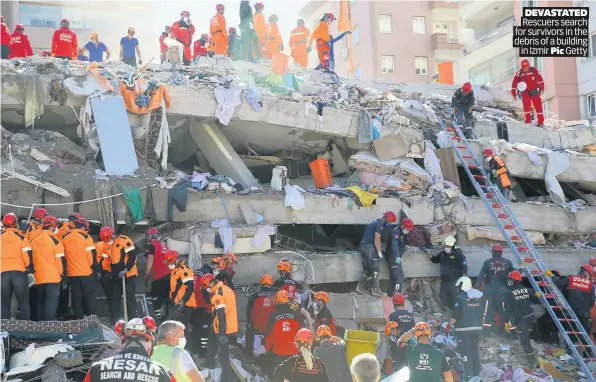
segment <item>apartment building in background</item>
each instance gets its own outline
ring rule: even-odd
[[[576,1],[576,5],[590,8],[589,13],[590,17],[589,22],[589,33],[590,39],[589,54],[588,58],[577,58],[576,62],[578,85],[578,91],[580,99],[580,114],[582,119],[596,120],[596,1]]]
[[[120,39],[126,35],[129,25],[135,28],[142,56],[145,62],[159,52],[158,36],[155,35],[153,23],[154,1],[36,1],[22,0],[20,1],[1,1],[1,11],[11,32],[16,24],[23,24],[31,42],[34,53],[39,54],[42,50],[51,48],[51,41],[53,33],[59,27],[61,19],[66,17],[70,22],[70,27],[77,35],[78,42],[80,47],[87,43],[92,32],[97,32],[112,54],[111,60],[118,57],[120,48]]]

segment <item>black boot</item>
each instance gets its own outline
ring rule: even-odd
[[[536,370],[537,366],[537,361],[535,352],[530,353],[526,354],[528,362],[529,367],[532,371]]]
[[[366,292],[366,284],[368,280],[368,278],[366,274],[361,274],[360,279],[358,285],[356,289],[356,293],[361,294],[365,294]]]
[[[380,285],[379,276],[377,272],[375,272],[371,278],[371,295],[373,296],[380,297],[384,296],[380,289]]]

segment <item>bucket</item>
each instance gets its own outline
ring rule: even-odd
[[[346,344],[346,357],[349,367],[353,359],[355,356],[365,353],[369,353],[376,355],[378,345],[380,342],[380,335],[378,332],[374,332],[357,330],[347,330],[344,336],[344,340]]]
[[[276,74],[284,75],[288,72],[289,56],[285,54],[281,53],[276,53],[272,55],[272,72]]]
[[[315,188],[323,188],[329,186],[333,184],[328,160],[324,159],[318,159],[308,163],[314,180]]]

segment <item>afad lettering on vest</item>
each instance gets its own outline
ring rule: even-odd
[[[591,285],[590,281],[586,278],[579,277],[575,276],[571,276],[569,282],[568,289],[573,289],[582,291],[586,292],[590,292],[591,290]]]
[[[72,38],[73,37],[69,34],[65,33],[61,33],[60,36],[60,40],[65,41],[71,42]]]
[[[432,367],[430,363],[430,357],[428,353],[420,353],[419,356],[419,360],[417,366],[416,364],[416,368],[417,370],[426,371],[433,371]]]
[[[159,382],[160,374],[160,370],[159,366],[151,362],[144,356],[128,353],[118,355],[110,359],[107,359],[101,362],[100,371],[100,380],[113,380],[117,379],[122,380],[130,380],[148,382]]]

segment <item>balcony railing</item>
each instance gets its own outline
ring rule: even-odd
[[[444,33],[435,33],[430,36],[431,38],[431,48],[433,51],[437,49],[443,49],[456,50],[462,48],[462,44],[460,44],[457,36],[452,34]]]
[[[457,0],[442,0],[432,1],[433,0],[429,1],[429,10],[433,11],[432,10],[437,8],[442,9],[455,9],[459,8],[459,1]]]
[[[461,51],[463,56],[467,55],[480,48],[504,36],[513,32],[514,23],[516,19],[512,18],[510,20],[503,24],[497,29],[489,33],[470,43],[463,47]]]

